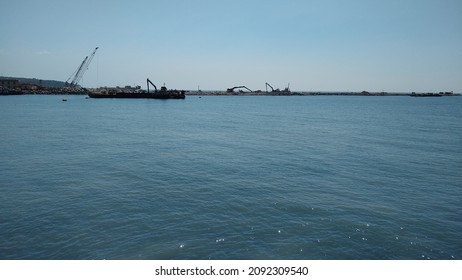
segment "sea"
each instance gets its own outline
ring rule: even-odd
[[[254,260],[410,260],[430,259],[445,260],[462,260],[462,97],[356,96],[188,96],[183,100],[116,99],[89,99],[84,96],[24,95],[20,96],[0,96],[0,259],[7,260],[86,260],[113,259],[134,260],[207,259]]]

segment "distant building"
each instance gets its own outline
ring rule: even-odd
[[[19,80],[13,79],[0,79],[0,87],[11,89],[17,88],[19,85]]]

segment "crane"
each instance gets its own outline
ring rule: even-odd
[[[235,87],[229,88],[228,87],[227,92],[230,92],[228,93],[234,92],[234,89],[243,88],[247,89],[249,92],[254,92],[245,86],[237,86]]]
[[[270,84],[266,83],[266,92],[268,92],[268,85],[271,89],[271,92],[274,92],[274,89]]]
[[[70,84],[70,87],[77,87],[78,84],[82,78],[85,72],[88,68],[95,54],[99,47],[96,47],[95,49],[90,56],[86,56],[84,60],[82,62],[77,70],[71,75],[66,82],[67,85],[69,81],[72,77],[72,80]]]

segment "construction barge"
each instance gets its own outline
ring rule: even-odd
[[[141,90],[139,89],[135,91],[111,91],[95,92],[87,94],[91,98],[134,98],[155,99],[185,99],[185,95],[186,91],[182,90],[169,90],[163,85],[159,91],[156,86],[147,78],[147,91]],[[155,88],[154,92],[150,91],[149,84],[150,84]]]

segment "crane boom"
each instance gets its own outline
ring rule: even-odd
[[[85,72],[88,68],[98,48],[97,46],[95,49],[90,56],[91,57],[86,56],[84,60],[82,62],[80,66],[76,72],[74,76],[70,85],[72,87],[76,87],[82,78]]]
[[[80,65],[77,69],[78,70],[74,71],[72,75],[66,80],[66,84],[72,79],[71,85],[72,84],[73,84],[75,79],[76,79],[78,73],[80,72],[88,58],[88,56],[86,56]]]
[[[78,77],[85,67],[85,65],[88,60],[88,56],[86,56],[84,60],[82,62],[80,66],[76,72],[74,77],[71,82],[70,86],[73,87],[75,87],[77,84],[78,83],[77,80]]]

